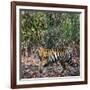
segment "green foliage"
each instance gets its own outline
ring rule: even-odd
[[[33,46],[38,47],[42,46],[48,48],[57,47],[57,45],[60,45],[61,41],[64,40],[68,42],[73,41],[80,41],[80,15],[79,13],[69,12],[59,12],[43,11],[37,11],[25,10],[21,10],[20,13],[20,35],[21,47],[24,48],[22,47],[27,47],[31,44]]]

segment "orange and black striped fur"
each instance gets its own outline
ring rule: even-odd
[[[46,66],[53,63],[57,63],[57,61],[60,61],[61,65],[62,63],[64,67],[65,66],[64,63],[66,62],[70,64],[72,63],[72,58],[71,54],[68,49],[69,48],[57,48],[51,49],[43,48],[39,48],[35,50],[35,55],[38,55],[39,58],[42,65],[42,66]]]

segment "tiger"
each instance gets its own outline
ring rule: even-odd
[[[46,48],[37,48],[35,51],[35,55],[37,55],[40,60],[40,66],[41,64],[44,68],[45,67],[53,63],[57,63],[58,61],[65,67],[64,63],[67,62],[68,64],[72,64],[72,50],[71,50],[67,48],[54,48],[50,49]]]

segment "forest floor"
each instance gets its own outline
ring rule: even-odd
[[[40,67],[35,65],[32,65],[28,63],[28,64],[21,63],[20,72],[20,77],[21,79],[32,78],[37,78],[52,77],[59,77],[74,76],[79,76],[80,74],[80,65],[74,64],[73,66],[69,65],[66,61],[65,63],[65,67],[62,66],[64,65],[60,65],[62,64],[58,61],[57,63],[53,63],[45,67],[42,67],[42,71],[40,71]]]

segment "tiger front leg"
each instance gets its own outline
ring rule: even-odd
[[[39,64],[38,70],[41,74],[43,71],[43,66],[41,61]]]

